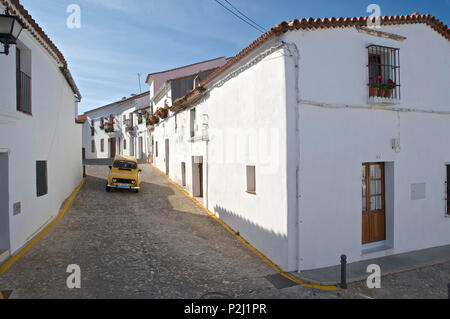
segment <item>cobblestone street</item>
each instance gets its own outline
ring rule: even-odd
[[[447,284],[450,280],[450,263],[444,264],[382,278],[382,289],[368,290],[363,282],[349,285],[349,289],[330,292],[289,284],[277,277],[276,272],[249,250],[174,186],[159,172],[148,165],[142,165],[142,188],[139,194],[118,190],[107,193],[105,189],[105,180],[109,168],[105,165],[87,166],[87,181],[62,219],[0,278],[0,291],[12,291],[11,298],[205,298],[209,296],[239,298],[447,298]],[[69,264],[78,264],[81,269],[81,289],[68,289],[66,285],[67,276],[66,269]]]

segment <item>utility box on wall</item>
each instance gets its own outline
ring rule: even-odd
[[[426,184],[424,183],[419,183],[417,184],[412,184],[411,187],[411,200],[418,200],[425,199],[426,197]]]

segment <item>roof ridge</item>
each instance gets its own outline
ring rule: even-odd
[[[126,102],[136,99],[137,99],[146,95],[149,95],[150,91],[147,91],[133,96],[131,96],[125,99],[119,100],[116,101],[105,105],[91,110],[85,112],[84,114],[86,114],[102,109],[107,107],[112,106],[119,103]]]
[[[65,58],[61,52],[53,42],[43,30],[29,13],[23,6],[20,2],[20,0],[9,0],[9,4],[7,0],[1,0],[3,5],[9,8],[11,13],[16,14],[16,9],[35,30],[37,34],[32,30],[29,30],[33,37],[45,48],[43,41],[39,40],[38,34],[54,52],[53,52],[63,65],[65,67],[67,67],[67,62]],[[14,8],[10,6],[16,7]]]
[[[280,35],[289,31],[303,29],[320,29],[346,27],[363,26],[367,25],[368,17],[344,17],[314,18],[293,19],[288,22],[284,21],[274,26],[270,30],[263,34],[242,50],[236,55],[228,60],[227,63],[211,74],[199,85],[203,86],[206,85],[219,75],[246,56],[273,36]],[[410,15],[386,16],[381,16],[381,25],[389,25],[417,23],[423,23],[429,26],[434,30],[439,33],[445,38],[450,41],[450,29],[445,24],[435,17],[429,14],[420,14],[416,12]]]
[[[169,72],[178,70],[189,67],[204,63],[210,62],[221,59],[226,59],[225,55],[221,57],[218,57],[216,58],[203,61],[190,64],[187,65],[174,68],[163,71],[156,72],[152,73],[149,73],[147,77],[146,82],[148,82],[149,78],[153,75],[155,75]]]

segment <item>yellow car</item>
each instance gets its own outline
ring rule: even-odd
[[[139,174],[141,171],[138,167],[137,161],[135,157],[125,156],[117,156],[114,160],[113,165],[109,167],[110,171],[107,182],[106,189],[107,192],[110,192],[112,188],[126,189],[133,190],[137,193],[140,189],[140,179]]]

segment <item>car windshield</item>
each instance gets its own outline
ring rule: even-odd
[[[113,166],[114,168],[123,169],[137,169],[137,164],[136,162],[126,161],[115,161]]]

